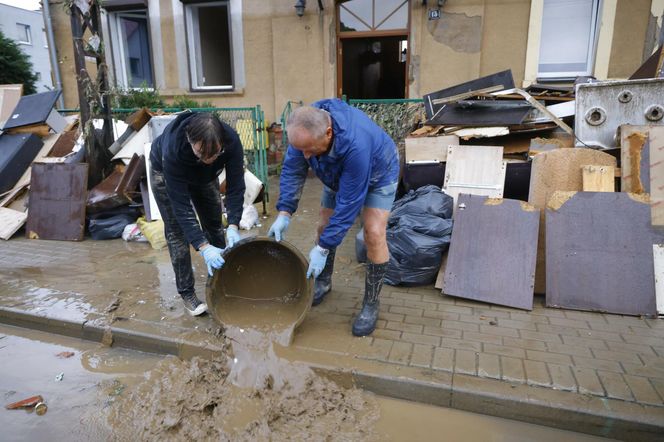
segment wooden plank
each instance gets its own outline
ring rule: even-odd
[[[9,240],[16,231],[21,228],[27,218],[27,213],[2,207],[0,207],[0,238],[4,240]]]
[[[444,253],[440,268],[434,285],[436,289],[442,290],[444,282],[444,274],[445,272],[448,255],[448,253]]]
[[[664,126],[653,126],[649,132],[649,163],[651,214],[651,221],[653,226],[664,226]]]
[[[0,85],[0,125],[4,125],[4,123],[12,114],[12,112],[20,100],[23,89],[23,84],[8,84],[6,85]]]
[[[459,137],[452,135],[448,136],[426,137],[415,138],[411,137],[405,139],[405,162],[422,161],[432,161],[445,162],[447,158],[447,149],[449,145],[459,145]]]
[[[532,310],[538,232],[539,226],[539,210],[526,202],[506,199],[495,199],[484,196],[460,194],[458,202],[460,207],[455,220],[443,284],[443,293],[453,296],[523,309]]]
[[[621,192],[556,192],[551,199],[546,210],[546,300],[547,306],[622,314],[651,316],[656,314],[654,266],[652,245],[662,243],[664,234],[650,226],[650,206],[646,196]]]
[[[653,259],[654,267],[655,285],[656,307],[659,315],[664,315],[664,244],[653,244]]]
[[[499,198],[503,196],[506,168],[506,164],[503,160],[503,146],[468,146],[450,145],[448,149],[447,160],[443,190],[455,199],[455,214],[457,196],[462,193],[487,196],[493,198]]]
[[[621,191],[635,193],[648,193],[650,188],[649,169],[649,145],[648,141],[649,131],[654,126],[642,125],[620,125],[621,164]]]
[[[615,192],[615,167],[610,166],[586,165],[582,167],[583,191],[612,192]]]
[[[616,166],[616,160],[613,156],[597,150],[585,148],[565,148],[539,153],[533,157],[530,180],[528,202],[540,209],[544,209],[548,201],[555,191],[561,190],[568,191],[583,191],[582,170],[583,165]],[[535,287],[535,293],[545,293],[546,289],[545,262],[545,234],[544,211],[542,210],[540,223],[538,247],[538,256]]]
[[[85,205],[87,194],[88,165],[84,163],[67,164],[63,163],[37,163],[33,165],[26,234],[27,238],[35,239],[83,240],[85,217]]]

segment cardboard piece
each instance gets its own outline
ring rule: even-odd
[[[0,207],[0,238],[4,240],[9,240],[15,232],[21,228],[27,219],[27,213],[7,208]]]

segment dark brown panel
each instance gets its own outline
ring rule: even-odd
[[[84,163],[73,164],[57,163],[35,163],[32,167],[32,173],[26,234],[29,238],[67,240],[82,240],[84,232],[85,206],[87,191],[88,165]]]
[[[654,272],[653,267],[653,243],[661,243],[663,235],[655,233],[650,223],[650,208],[648,203],[633,194],[602,192],[558,192],[552,197],[546,212],[546,305],[573,309],[637,315],[656,315]]]
[[[443,285],[443,293],[454,296],[529,310],[532,310],[534,282],[539,224],[539,210],[522,201],[503,199],[490,199],[484,196],[461,194],[458,199],[457,208]]]

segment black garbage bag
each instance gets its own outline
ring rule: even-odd
[[[453,224],[452,218],[453,204],[453,198],[446,194],[437,186],[429,185],[410,191],[402,198],[394,203],[388,222],[387,239],[390,259],[385,279],[386,284],[412,286],[429,284],[434,282],[441,265],[443,255],[447,250],[450,243]]]
[[[88,230],[92,239],[96,240],[100,240],[120,238],[124,229],[128,224],[135,223],[137,218],[140,216],[140,212],[135,208],[127,206],[123,206],[115,209],[97,213],[90,217],[88,225]]]

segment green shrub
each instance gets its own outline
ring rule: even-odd
[[[140,88],[124,90],[120,89],[115,92],[115,102],[113,107],[130,109],[146,107],[149,108],[161,108],[165,107],[165,103],[163,99],[159,94],[158,89],[149,88],[146,83],[143,83]]]
[[[23,95],[28,95],[36,93],[36,86],[37,76],[33,71],[33,67],[28,56],[20,48],[18,44],[6,36],[0,31],[0,84],[23,84]]]

